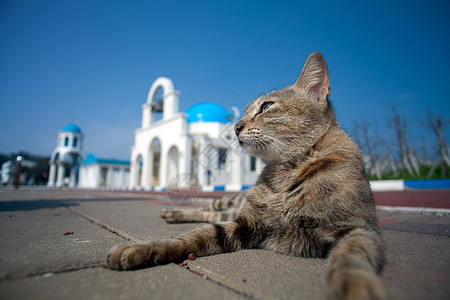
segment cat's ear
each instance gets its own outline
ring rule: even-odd
[[[298,88],[304,92],[310,97],[320,102],[325,103],[330,94],[331,89],[329,73],[325,59],[320,52],[313,52],[309,57],[306,62],[300,77],[294,86]]]

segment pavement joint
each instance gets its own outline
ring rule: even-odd
[[[212,277],[198,271],[194,270],[190,267],[189,267],[188,263],[179,264],[180,267],[188,271],[197,276],[199,276],[208,281],[214,284],[222,287],[234,293],[247,299],[258,299],[260,298],[256,298],[253,294],[245,292],[230,285],[215,279]]]
[[[105,223],[98,220],[79,211],[71,207],[67,206],[66,206],[69,211],[74,215],[79,216],[100,227],[114,234],[119,236],[124,239],[130,242],[135,243],[143,242],[142,240],[135,238],[128,234]]]
[[[179,265],[179,266],[204,279],[209,281],[214,284],[218,285],[231,291],[247,299],[273,299],[269,298],[260,295],[255,291],[247,292],[248,288],[246,288],[237,282],[228,278],[226,278],[222,275],[216,273],[210,270],[207,270],[199,266],[190,266],[188,261],[184,263]],[[197,269],[195,271],[194,267]]]
[[[0,282],[5,281],[12,280],[16,280],[26,278],[38,277],[42,276],[47,277],[56,274],[60,274],[74,272],[82,270],[97,268],[106,268],[104,262],[93,262],[91,263],[86,263],[80,264],[76,266],[72,265],[61,266],[50,269],[45,269],[31,272],[24,274],[5,274],[0,277]]]
[[[100,268],[104,268],[106,267],[104,263],[105,262],[95,262],[93,263],[89,263],[80,265],[75,267],[76,266],[67,266],[65,269],[64,267],[57,269],[45,271],[35,272],[29,274],[25,277],[46,276],[56,274],[58,274],[74,272],[87,269]]]

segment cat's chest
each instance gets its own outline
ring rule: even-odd
[[[263,222],[273,223],[272,225],[278,224],[280,226],[286,226],[286,224],[292,223],[296,216],[301,214],[301,208],[289,193],[273,191],[269,186],[264,186],[259,189],[258,193],[256,193],[249,199],[251,204],[252,208]]]
[[[285,195],[274,193],[265,199],[272,200],[259,208],[260,220],[267,235],[262,247],[275,251],[294,255],[312,257],[322,257],[329,251],[329,245],[326,239],[322,239],[323,233],[327,226],[319,219],[312,215],[307,206],[298,205],[301,203],[295,199],[286,198]]]
[[[267,187],[274,195],[278,195],[278,197],[282,196],[290,192],[294,189],[297,184],[298,180],[298,166],[292,165],[286,165],[288,166],[277,167],[279,168],[270,171],[263,175],[263,184],[267,186]]]

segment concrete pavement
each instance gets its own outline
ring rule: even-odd
[[[326,260],[291,257],[263,250],[251,250],[200,258],[186,262],[185,267],[173,264],[136,271],[118,272],[103,268],[107,251],[115,244],[174,237],[201,224],[166,224],[159,216],[159,210],[164,207],[179,205],[197,207],[210,199],[185,199],[181,201],[163,194],[124,192],[66,191],[28,191],[0,190],[0,299],[253,299],[325,299],[325,276],[327,268]],[[447,213],[433,214],[432,210],[422,213],[383,209],[378,212],[387,245],[387,263],[383,276],[391,299],[450,299],[450,217]]]

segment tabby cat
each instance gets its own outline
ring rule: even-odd
[[[330,299],[385,299],[386,294],[379,276],[384,263],[384,251],[382,237],[377,222],[374,200],[364,168],[361,152],[352,139],[340,127],[329,99],[330,91],[329,73],[324,57],[316,51],[307,60],[300,77],[294,85],[279,91],[274,91],[253,101],[246,109],[246,114],[236,125],[234,129],[240,144],[247,152],[262,159],[266,164],[255,186],[234,198],[229,197],[215,203],[216,208],[228,209],[228,203],[239,202],[239,208],[221,213],[212,211],[187,212],[180,210],[163,210],[162,215],[168,222],[213,221],[218,223],[205,225],[174,239],[155,241],[144,244],[123,245],[112,248],[107,258],[108,267],[118,270],[127,270],[164,264],[185,260],[191,252],[198,257],[253,248],[267,249],[286,254],[307,257],[328,257],[330,264],[328,275],[328,295]]]

